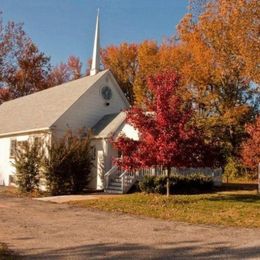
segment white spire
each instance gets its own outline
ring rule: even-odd
[[[96,26],[95,35],[93,51],[92,62],[90,73],[91,76],[97,74],[100,70],[100,46],[99,23],[99,8],[97,12]]]

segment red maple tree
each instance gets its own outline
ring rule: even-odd
[[[154,76],[148,78],[148,87],[152,97],[149,103],[142,107],[134,106],[127,111],[127,122],[139,131],[139,140],[135,141],[123,136],[119,137],[114,143],[115,147],[122,152],[122,156],[116,159],[115,163],[124,169],[130,170],[151,167],[159,166],[167,170],[167,195],[169,195],[169,179],[172,167],[189,167],[212,166],[214,156],[206,159],[206,156],[212,155],[212,151],[210,145],[205,144],[202,133],[191,123],[192,111],[191,104],[185,107],[181,97],[177,94],[179,78],[174,72],[166,71]]]
[[[241,153],[243,161],[246,166],[252,170],[256,170],[258,163],[260,163],[260,116],[258,116],[255,122],[246,126],[246,130],[249,135],[249,137],[246,142],[243,143],[242,148],[242,153]]]

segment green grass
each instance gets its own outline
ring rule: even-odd
[[[218,192],[213,194],[191,195],[173,195],[168,198],[165,196],[161,195],[138,193],[121,196],[113,198],[104,198],[96,200],[91,200],[71,202],[74,205],[85,207],[98,209],[113,212],[120,212],[143,216],[159,218],[169,220],[200,224],[214,224],[228,226],[251,227],[256,227],[260,228],[260,196],[254,191],[230,191],[228,192]]]

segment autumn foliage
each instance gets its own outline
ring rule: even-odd
[[[134,106],[127,113],[127,122],[139,131],[140,140],[137,141],[129,139],[123,136],[114,142],[115,145],[123,154],[121,158],[117,159],[116,163],[123,168],[130,169],[142,168],[160,166],[166,169],[173,167],[205,166],[208,164],[212,166],[213,160],[205,160],[205,155],[209,156],[208,149],[208,145],[204,144],[202,133],[191,123],[192,111],[190,106],[183,107],[182,99],[177,94],[179,78],[172,72],[168,71],[159,74],[153,77],[149,77],[148,82],[148,87],[154,96],[152,103],[149,103],[149,108]]]
[[[70,56],[67,61],[67,63],[63,63],[63,62],[56,66],[52,68],[52,70],[49,75],[48,80],[48,85],[50,86],[54,86],[67,82],[67,81],[79,79],[82,75],[81,68],[82,68],[82,64],[79,59],[79,58],[74,56]]]
[[[133,93],[134,100],[130,99],[131,103],[140,106],[152,100],[153,94],[147,84],[148,77],[167,70],[176,70],[181,76],[177,92],[181,95],[185,104],[193,103],[194,109],[192,120],[203,133],[205,140],[219,146],[221,155],[227,159],[231,157],[239,159],[240,155],[240,146],[247,136],[245,129],[246,124],[252,122],[253,118],[259,113],[259,68],[258,64],[260,59],[258,20],[259,22],[259,0],[221,0],[197,1],[191,1],[192,11],[184,16],[177,28],[177,34],[159,44],[154,41],[145,41],[139,44],[129,44],[125,43],[118,46],[107,47],[104,51],[104,66],[110,68],[119,82],[124,78],[124,84],[128,87],[127,91]],[[131,72],[123,69],[120,65],[121,56],[125,64],[132,64]],[[130,59],[130,45],[135,47]],[[118,57],[115,64],[112,57]]]
[[[175,48],[175,44],[166,42],[160,46],[154,41],[146,40],[139,44],[123,43],[118,46],[109,46],[105,49],[102,50],[102,58],[105,68],[109,68],[113,73],[126,96],[131,104],[136,104],[140,105],[146,102],[150,97],[150,91],[147,86],[147,78],[161,71],[169,69],[173,70],[178,68],[176,59],[178,50]]]
[[[119,47],[115,46],[110,46],[107,48],[102,50],[102,58],[104,65],[113,71],[111,72],[116,72],[114,74],[119,84],[125,95],[128,99],[130,103],[134,103],[135,98],[133,90],[133,86],[135,81],[137,66],[137,44],[132,44],[122,43]]]
[[[260,162],[260,116],[258,116],[255,122],[256,123],[248,124],[246,127],[247,132],[249,135],[249,137],[247,141],[243,143],[242,148],[242,158],[245,165],[256,173],[256,171],[257,167]]]
[[[23,29],[23,25],[10,21],[6,24],[3,23],[1,11],[0,14],[0,103],[36,92],[71,80],[81,78],[81,69],[82,65],[78,58],[73,56],[69,56],[67,63],[62,63],[54,68],[51,64],[49,57],[39,50],[35,43],[30,38]]]

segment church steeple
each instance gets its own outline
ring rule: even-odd
[[[95,34],[94,43],[93,52],[91,68],[90,73],[91,77],[92,75],[96,75],[100,70],[100,46],[99,23],[99,9],[98,9],[96,21],[96,25]]]

